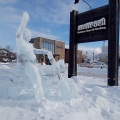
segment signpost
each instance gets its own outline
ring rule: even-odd
[[[99,41],[108,39],[108,6],[109,5],[105,6],[91,10],[90,11],[79,14],[75,17],[77,17],[77,40],[76,38],[77,43],[81,43],[90,42]]]
[[[68,77],[76,76],[77,74],[77,47],[78,43],[81,43],[99,41],[108,40],[108,85],[111,86],[118,85],[118,63],[119,45],[119,0],[109,0],[109,4],[105,6],[94,9],[80,14],[78,14],[78,11],[74,10],[70,13],[70,40],[69,47],[70,45],[69,52],[69,58],[68,73]]]
[[[76,31],[77,33],[76,29],[77,25],[76,27],[77,23],[76,22],[76,17],[78,13],[77,11],[73,10],[70,15],[70,35],[69,50],[69,66],[68,73],[68,77],[76,76],[77,74],[77,44],[75,40],[77,39],[77,36]]]
[[[113,86],[115,85],[118,86],[118,67],[119,51],[119,0],[109,0],[109,19],[108,34],[108,85]]]

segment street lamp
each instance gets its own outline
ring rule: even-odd
[[[87,54],[88,52],[86,50],[86,60],[87,58]]]
[[[91,9],[91,5],[84,0],[82,1],[84,2],[88,5],[90,6],[90,10]],[[80,3],[79,2],[79,0],[75,0],[74,4]]]
[[[93,54],[93,63],[94,61],[94,52]]]

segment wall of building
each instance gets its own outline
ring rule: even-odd
[[[81,50],[77,50],[77,64],[78,64],[82,63],[83,59],[82,51]],[[68,63],[69,61],[69,49],[65,49],[65,63]],[[72,57],[72,56],[71,55],[71,57]]]
[[[31,39],[30,43],[33,43],[33,46],[38,49],[44,49],[48,50],[52,52],[55,59],[57,61],[60,59],[64,59],[65,57],[65,43],[60,41],[48,39],[46,38],[37,37],[39,38],[35,38]],[[44,62],[48,61],[47,56],[43,56],[45,57],[43,58],[44,57],[40,55],[36,55],[38,62],[40,62],[44,59]]]
[[[33,46],[38,49],[40,49],[42,46],[41,47],[42,43],[42,38],[38,37],[39,38],[34,38],[34,41]]]
[[[107,62],[108,60],[108,46],[105,46],[105,44],[103,44],[102,49],[102,53],[99,54],[99,61],[103,62]],[[120,58],[120,45],[119,47],[119,60]]]
[[[59,59],[64,59],[65,58],[65,43],[60,41],[55,41],[55,54],[61,55],[60,56],[58,56],[59,57]],[[56,57],[57,57],[57,56]]]
[[[82,63],[83,59],[82,52],[83,51],[79,50],[77,52],[77,63],[79,63],[77,64]]]
[[[52,52],[55,59],[57,61],[60,59],[64,59],[65,63],[68,63],[69,61],[69,49],[65,49],[65,42],[60,41],[56,40],[53,40],[45,38],[38,37],[38,38],[31,39],[31,43],[33,43],[34,47],[38,49],[42,49],[43,48],[51,51]],[[38,62],[42,62],[44,61],[45,63],[48,62],[47,56],[45,55],[36,55]],[[77,53],[77,61],[78,65],[80,63],[82,63],[83,59],[82,51],[78,50]],[[52,47],[54,47],[54,49],[49,49]]]
[[[69,61],[69,49],[65,49],[65,63],[68,63]]]

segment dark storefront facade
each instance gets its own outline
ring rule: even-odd
[[[82,51],[81,50],[77,50],[77,64],[83,63],[82,62],[84,59],[82,53]],[[69,61],[69,49],[65,48],[65,63],[68,63]],[[71,55],[71,57],[72,57],[72,56]]]

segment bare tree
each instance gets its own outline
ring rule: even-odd
[[[0,62],[13,62],[11,61],[16,59],[16,53],[12,52],[13,48],[9,45],[7,45],[7,46],[3,48],[1,46],[0,49]]]
[[[8,51],[12,52],[13,48],[12,46],[8,45],[5,47]]]

